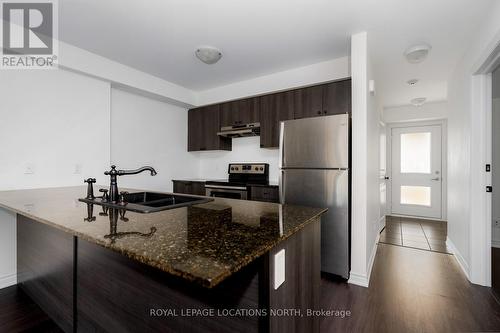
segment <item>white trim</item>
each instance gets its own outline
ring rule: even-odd
[[[385,215],[381,217],[380,218],[378,222],[379,230],[378,229],[379,235],[377,237],[377,243],[380,236],[380,233],[384,228],[386,224],[386,215]]]
[[[0,277],[0,289],[6,288],[7,287],[12,286],[17,284],[17,274],[15,273],[11,274],[10,274],[3,276]]]
[[[376,256],[378,241],[379,243],[380,233],[377,233],[377,235],[370,257],[368,264],[367,271],[367,275],[363,275],[351,272],[349,279],[347,283],[369,288],[369,285],[371,274],[373,268],[374,262]]]
[[[403,217],[413,219],[411,218],[416,219],[433,221],[447,222],[447,220],[443,219],[431,218],[427,217],[417,216],[403,215],[390,213],[388,216],[399,217]]]
[[[369,280],[368,279],[365,275],[362,275],[354,273],[351,272],[350,275],[348,282],[350,284],[352,284],[368,288],[369,284]]]
[[[463,256],[458,250],[454,244],[449,237],[447,237],[446,242],[446,244],[450,249],[458,263],[463,272],[467,278],[469,281],[470,279],[469,266]]]

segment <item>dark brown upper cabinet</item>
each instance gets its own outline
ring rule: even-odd
[[[213,150],[231,150],[231,139],[222,138],[216,135],[222,126],[237,126],[260,121],[261,126],[260,147],[265,148],[279,148],[279,121],[315,117],[347,113],[351,113],[351,78],[326,84],[297,89],[263,96],[238,100],[189,110],[188,141],[188,151]]]
[[[221,106],[221,126],[233,126],[242,125],[250,123],[259,122],[259,118],[260,114],[259,109],[260,105],[258,96],[254,98],[250,98],[234,101],[223,103]]]
[[[314,86],[296,90],[294,96],[296,107],[295,115],[295,119],[299,119],[306,118],[322,116],[323,114],[323,86]]]
[[[350,113],[351,111],[351,79],[347,80],[339,81],[331,83],[324,86],[323,99],[323,111],[324,115],[330,115]]]
[[[261,125],[260,146],[262,148],[279,148],[279,139],[280,129],[279,125],[280,121],[294,119],[295,109],[295,101],[296,91],[288,91],[280,93],[263,96],[260,99],[260,121]]]
[[[188,151],[220,150],[231,150],[232,145],[230,139],[220,137],[216,134],[220,131],[220,118],[221,114],[219,105],[213,105],[188,110]]]
[[[307,118],[314,117],[347,113],[351,113],[351,79],[338,81],[323,85],[309,87],[296,90],[295,103],[296,104],[295,119]]]

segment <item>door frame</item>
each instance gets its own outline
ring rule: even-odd
[[[485,186],[491,185],[492,181],[491,173],[484,172],[484,165],[492,163],[492,108],[492,73],[500,64],[500,35],[497,35],[481,53],[477,60],[470,76],[471,88],[471,105],[474,109],[474,117],[470,116],[471,140],[471,147],[479,147],[479,149],[471,149],[470,158],[471,181],[470,182],[471,204],[469,219],[469,252],[470,260],[467,274],[470,282],[490,287],[492,279],[491,262],[491,246],[500,246],[500,244],[492,244],[492,195],[485,191]],[[476,224],[471,223],[473,215],[480,222]]]
[[[448,141],[447,130],[447,119],[437,119],[439,120],[426,121],[400,122],[386,123],[386,158],[387,156],[386,164],[387,174],[389,178],[386,183],[387,193],[386,205],[387,215],[400,216],[403,216],[392,214],[392,178],[393,180],[392,171],[392,128],[403,128],[429,126],[441,126],[441,159],[442,167],[441,174],[442,178],[441,203],[441,221],[446,221],[447,217],[447,145]],[[437,220],[433,218],[417,217],[421,219]]]

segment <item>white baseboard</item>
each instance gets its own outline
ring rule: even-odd
[[[460,267],[466,276],[469,281],[470,281],[469,265],[462,255],[458,250],[454,244],[448,236],[446,240],[446,245],[450,248]]]
[[[372,270],[377,250],[377,246],[379,241],[380,235],[378,232],[372,249],[367,268],[367,274],[365,275],[351,272],[350,275],[348,282],[349,284],[353,284],[364,287],[369,287],[369,283]]]
[[[378,224],[379,228],[378,232],[380,233],[382,231],[386,224],[386,216],[384,216],[386,215],[382,216],[379,220]],[[378,243],[378,240],[377,241]]]
[[[433,218],[417,216],[406,215],[396,214],[390,213],[392,214],[388,214],[388,216],[397,217],[408,218],[413,219],[417,219],[433,221],[447,222],[447,220],[446,219],[438,218]]]
[[[15,273],[13,274],[11,274],[3,276],[0,277],[0,289],[2,289],[17,284],[17,274]]]
[[[364,275],[351,272],[349,278],[348,283],[364,287],[368,287],[369,285],[369,279]]]

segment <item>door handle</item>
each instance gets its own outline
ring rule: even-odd
[[[441,179],[438,177],[430,179],[433,181],[438,181]]]

